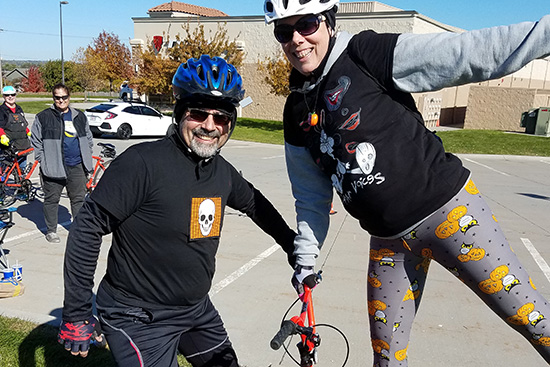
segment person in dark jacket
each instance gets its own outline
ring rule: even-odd
[[[25,115],[21,107],[16,102],[16,89],[12,86],[5,86],[2,90],[4,101],[0,106],[0,143],[1,147],[7,147],[12,144],[16,151],[24,151],[30,148],[31,144],[29,138],[30,132]],[[21,169],[24,170],[26,166],[27,155],[22,155],[19,159],[19,164]]]
[[[283,117],[287,168],[295,199],[298,227],[295,243],[296,267],[292,282],[295,286],[315,279],[314,266],[328,228],[333,189],[337,192],[346,210],[370,235],[370,257],[368,274],[367,297],[373,353],[373,366],[406,367],[410,333],[424,288],[430,261],[435,260],[454,274],[470,288],[501,318],[526,338],[546,362],[550,363],[550,305],[536,289],[508,243],[494,216],[459,158],[446,152],[439,138],[427,129],[410,93],[436,90],[447,87],[499,78],[518,70],[534,59],[550,56],[550,15],[537,21],[460,33],[447,32],[430,34],[379,34],[371,30],[352,35],[346,32],[336,32],[335,21],[339,0],[265,0],[264,6],[266,23],[274,23],[274,34],[293,67],[289,78],[291,91],[286,103]]]
[[[272,204],[228,162],[218,152],[227,141],[236,124],[236,109],[244,94],[241,77],[233,66],[221,58],[204,55],[197,59],[190,59],[177,69],[172,82],[176,102],[174,113],[176,123],[165,139],[133,145],[113,161],[77,216],[69,234],[64,265],[64,298],[63,317],[58,339],[74,355],[86,356],[96,321],[92,314],[93,280],[103,235],[113,233],[106,274],[99,286],[96,299],[99,321],[115,360],[119,366],[177,367],[176,352],[180,351],[194,367],[238,367],[237,357],[218,313],[208,295],[215,269],[215,256],[218,248],[226,206],[242,211],[291,255],[295,235]]]
[[[92,155],[93,139],[87,119],[83,112],[70,107],[70,91],[64,84],[56,84],[52,90],[54,104],[36,115],[31,131],[31,143],[35,150],[35,158],[40,164],[40,173],[44,194],[43,211],[47,228],[46,241],[53,243],[59,243],[60,239],[57,233],[59,200],[64,187],[69,197],[73,219],[81,208],[86,194],[86,175],[93,170]]]

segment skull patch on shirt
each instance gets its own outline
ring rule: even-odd
[[[220,237],[221,211],[221,198],[193,198],[192,201],[191,220],[190,225],[190,239],[196,239],[210,237]]]

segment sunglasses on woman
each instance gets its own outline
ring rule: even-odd
[[[193,121],[197,122],[202,123],[207,120],[210,115],[212,115],[216,125],[228,125],[231,121],[231,116],[225,113],[221,112],[210,112],[202,109],[196,108],[189,108],[188,111],[188,118]]]
[[[284,24],[279,24],[275,26],[274,31],[275,38],[281,43],[286,43],[291,41],[293,37],[294,31],[297,31],[300,35],[304,36],[308,36],[314,34],[319,29],[321,22],[327,19],[322,15],[308,15],[299,19],[294,25]]]

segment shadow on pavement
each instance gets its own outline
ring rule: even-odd
[[[23,218],[25,218],[35,224],[37,229],[45,232],[46,225],[44,220],[43,211],[43,204],[41,200],[36,199],[31,201],[26,202],[18,206],[17,213]],[[71,215],[69,211],[65,206],[59,204],[58,219],[58,223],[66,223],[71,221]],[[70,226],[68,225],[64,227],[68,230]]]

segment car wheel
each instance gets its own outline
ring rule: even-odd
[[[130,125],[125,123],[125,124],[120,125],[118,129],[117,130],[117,136],[121,139],[126,140],[130,138],[132,134],[132,129]]]

